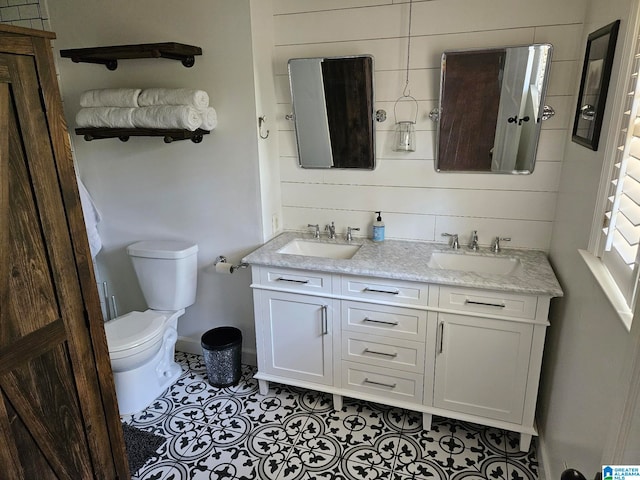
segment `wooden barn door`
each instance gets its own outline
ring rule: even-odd
[[[27,55],[0,54],[0,446],[1,477],[33,479],[66,478],[72,479],[123,478],[122,459],[113,457],[124,452],[116,448],[112,451],[91,338],[70,231],[69,219],[63,203],[63,184],[57,167],[34,58]]]

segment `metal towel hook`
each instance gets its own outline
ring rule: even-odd
[[[263,115],[258,118],[259,136],[263,139],[267,139],[269,136],[270,131],[267,128],[266,133],[263,134],[263,124],[266,123],[266,116]]]

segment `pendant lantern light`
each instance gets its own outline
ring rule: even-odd
[[[412,4],[412,0],[409,0],[409,18],[408,41],[407,51],[406,74],[406,80],[402,96],[397,99],[394,105],[395,133],[394,140],[394,150],[411,152],[415,151],[416,146],[415,137],[415,125],[417,120],[418,110],[418,104],[415,98],[410,95],[409,82],[410,53],[411,43]],[[415,106],[415,113],[412,120],[404,120],[398,121],[397,109],[398,103],[409,101]]]

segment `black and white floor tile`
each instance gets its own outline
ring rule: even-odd
[[[295,480],[329,479],[338,480],[483,480],[536,480],[539,474],[534,442],[530,453],[521,453],[518,448],[519,434],[434,416],[432,430],[423,431],[421,414],[397,408],[345,398],[342,411],[333,410],[330,395],[271,383],[268,396],[259,395],[257,381],[252,378],[256,368],[243,365],[241,382],[235,387],[215,388],[207,383],[205,366],[201,356],[178,352],[176,357],[184,372],[180,379],[146,410],[123,420],[141,429],[166,437],[167,441],[138,472],[132,472],[134,480],[216,480],[220,479]]]

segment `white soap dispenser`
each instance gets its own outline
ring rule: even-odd
[[[385,237],[385,225],[382,219],[381,215],[381,211],[377,211],[377,217],[373,224],[373,231],[372,240],[376,242],[380,242],[384,241]]]

